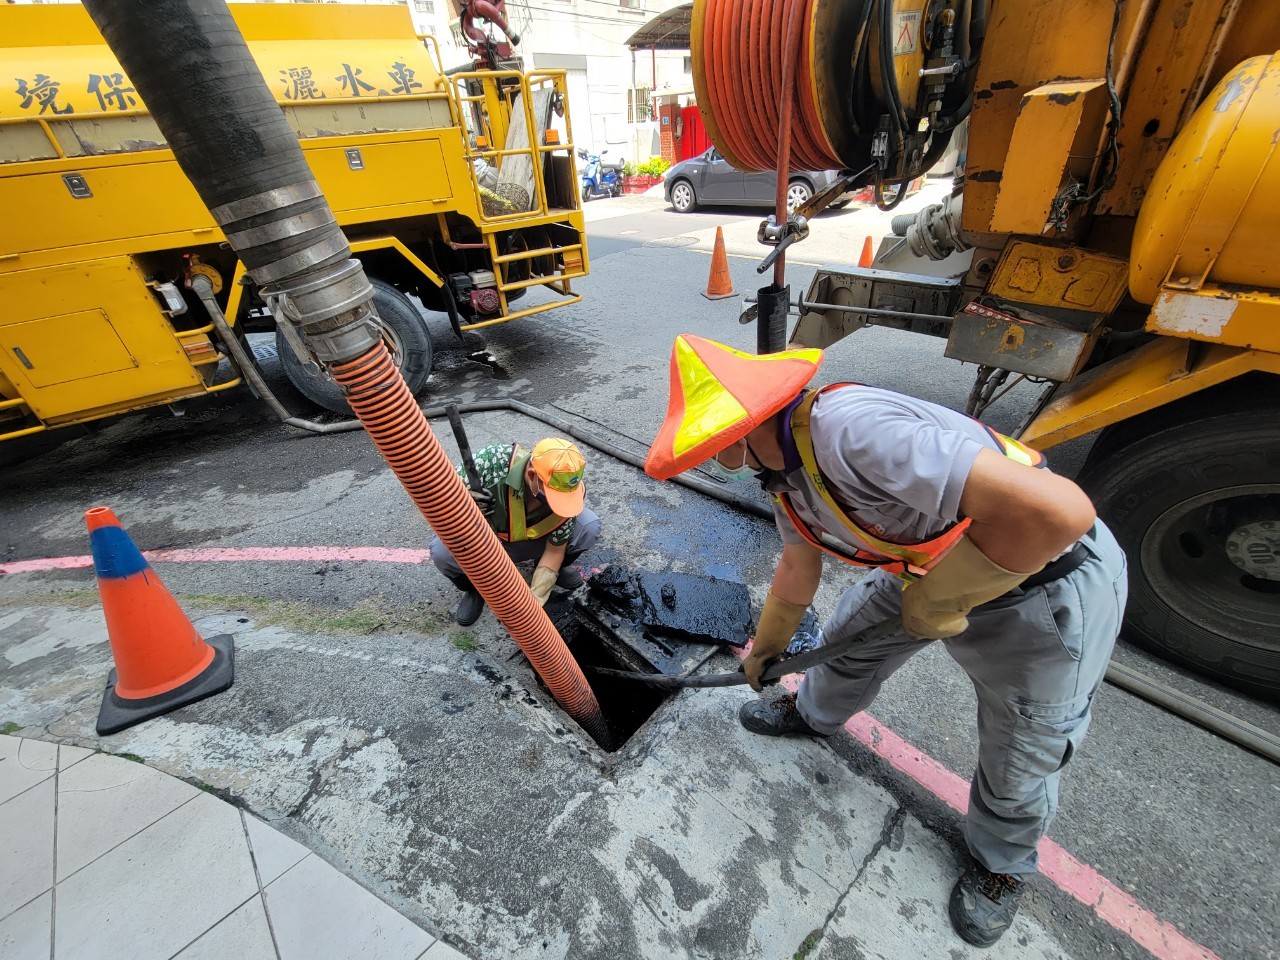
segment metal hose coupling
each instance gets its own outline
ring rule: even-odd
[[[916,214],[907,214],[894,217],[891,222],[891,230],[894,235],[906,238],[911,251],[916,257],[926,257],[933,260],[943,260],[952,253],[970,249],[970,245],[963,239],[961,232],[962,198],[953,196],[942,202],[925,207]]]
[[[325,267],[293,281],[263,288],[260,292],[279,322],[286,325],[286,338],[296,347],[289,328],[301,334],[304,343],[319,362],[326,364],[343,363],[364,355],[382,340],[372,302],[373,290],[358,260],[348,259],[343,262]]]
[[[214,208],[211,212],[272,310],[289,343],[303,363],[340,363],[363,355],[381,339],[372,302],[373,291],[317,183],[310,179],[261,192]]]

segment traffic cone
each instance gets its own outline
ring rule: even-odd
[[[872,267],[873,263],[873,256],[872,239],[868,235],[864,240],[864,242],[858,264],[858,268],[865,268]]]
[[[115,666],[110,672],[96,727],[99,736],[110,734],[230,688],[234,674],[234,652],[232,636],[222,634],[207,641],[203,640],[108,507],[96,507],[86,512],[92,555]]]
[[[703,295],[707,298],[713,300],[729,298],[736,295],[730,277],[722,227],[717,228],[709,279],[707,288]]]

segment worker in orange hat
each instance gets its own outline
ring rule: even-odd
[[[575,444],[561,438],[545,438],[527,452],[518,443],[492,444],[477,451],[474,458],[482,489],[470,490],[513,562],[536,561],[530,587],[540,604],[545,604],[553,588],[575,589],[584,581],[579,570],[570,565],[596,542],[600,533],[600,520],[585,504],[585,459]],[[467,627],[479,619],[485,604],[455,559],[438,537],[430,543],[430,555],[437,569],[463,593],[455,614],[458,623]],[[459,467],[459,473],[466,482],[466,467]]]
[[[1037,845],[1055,818],[1061,774],[1082,742],[1120,625],[1127,590],[1124,555],[1076,484],[1049,471],[1042,455],[953,410],[895,393],[854,384],[808,388],[823,358],[820,350],[806,349],[756,356],[693,335],[681,335],[672,350],[668,413],[644,465],[649,475],[663,480],[706,461],[728,476],[757,476],[771,494],[783,546],[743,670],[757,692],[765,664],[786,649],[818,589],[825,557],[871,570],[847,589],[822,629],[824,643],[849,639],[873,624],[898,619],[902,630],[807,670],[797,694],[745,703],[738,714],[742,725],[756,734],[829,736],[872,702],[884,681],[914,654],[939,640],[973,681],[978,700],[979,757],[964,828],[972,863],[953,888],[948,910],[955,930],[968,942],[988,947],[1009,928],[1037,862]]]

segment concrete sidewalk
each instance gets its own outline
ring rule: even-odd
[[[437,960],[458,955],[420,928],[436,929],[477,958],[640,960],[669,957],[784,960],[918,959],[1069,960],[1097,955],[1102,943],[1053,929],[1027,910],[995,949],[977,951],[955,937],[945,913],[949,887],[964,865],[957,849],[904,803],[839,760],[825,741],[767,741],[743,731],[734,715],[747,690],[688,691],[659,710],[619,753],[607,759],[559,716],[537,687],[499,658],[461,652],[443,638],[378,634],[359,638],[259,627],[227,613],[195,617],[201,632],[237,631],[237,684],[224,693],[97,742],[90,730],[109,656],[97,611],[9,607],[2,655],[25,688],[4,709],[34,730],[147,758],[148,766],[66,745],[5,738],[0,815],[0,941],[28,939],[22,958],[350,957]],[[197,779],[289,830],[412,916],[413,923],[264,823],[153,767]],[[64,661],[55,676],[29,672],[40,653]],[[306,677],[311,690],[299,701],[286,676]]]
[[[138,762],[77,747],[0,735],[0,956],[6,960],[103,960],[107,958],[198,960],[355,960],[457,960],[464,956],[411,922],[299,844],[215,796]]]

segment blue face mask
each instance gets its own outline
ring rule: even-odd
[[[754,478],[759,471],[748,465],[747,460],[748,451],[744,443],[742,451],[742,463],[736,467],[728,467],[714,457],[710,462],[714,470],[718,475],[727,480],[748,480]]]

